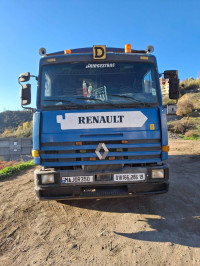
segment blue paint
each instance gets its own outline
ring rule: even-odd
[[[40,112],[36,112],[35,114],[34,112],[33,121],[33,150],[40,150],[40,120],[41,114]],[[34,163],[37,165],[40,165],[41,164],[41,160],[40,157],[35,157],[34,159]]]
[[[168,132],[167,125],[166,110],[164,108],[160,107],[159,110],[160,110],[160,114],[161,128],[161,132],[162,146],[168,145]],[[162,152],[162,160],[167,160],[168,158],[168,153],[164,152]]]
[[[35,157],[34,160],[34,164],[37,165],[41,165],[41,161],[40,157]]]
[[[58,111],[52,110],[54,111],[43,111],[42,118],[42,124],[41,133],[44,134],[58,134],[56,133],[66,134],[70,135],[70,140],[74,137],[70,134],[76,134],[78,133],[79,135],[84,134],[104,134],[108,133],[108,134],[121,132],[119,133],[125,134],[128,132],[138,132],[142,131],[147,133],[148,132],[152,132],[152,130],[150,130],[150,124],[154,124],[155,126],[155,131],[160,131],[159,110],[156,108],[137,108],[133,109],[127,108],[129,109],[114,109],[116,110],[107,109],[102,111],[102,115],[106,114],[108,112],[116,112],[116,114],[120,111],[126,112],[131,111],[139,111],[143,113],[148,119],[147,120],[142,127],[138,128],[114,128],[114,127],[111,129],[107,128],[101,129],[89,129],[67,130],[61,130],[60,124],[56,122],[56,116],[58,115],[62,115],[64,119],[65,115],[65,114],[72,113],[89,113],[95,115],[95,113],[101,111],[99,110],[73,110],[67,111],[61,110],[63,111],[56,110]],[[115,138],[118,138],[117,134]]]
[[[42,159],[59,158],[83,158],[94,157],[98,158],[95,152],[93,153],[87,153],[65,154],[49,154],[43,155],[42,153],[41,157]],[[110,157],[113,156],[132,156],[149,155],[160,155],[161,153],[161,151],[149,151],[151,152],[146,151],[144,152],[109,152],[108,156]],[[104,162],[105,161],[102,161],[102,165]]]
[[[72,146],[68,146],[63,144],[63,146],[45,146],[40,149],[43,151],[55,151],[60,150],[58,151],[67,150],[74,150],[94,149],[94,151],[97,147],[97,145],[87,145],[75,146],[77,145]],[[159,143],[144,143],[146,144],[141,143],[139,144],[106,144],[106,145],[108,149],[117,148],[142,148],[146,147],[149,148],[154,147],[162,149],[161,148],[161,144]]]
[[[139,159],[137,160],[126,160],[127,165],[128,164],[130,164],[137,163],[135,164],[148,163],[156,163],[161,161],[158,159],[148,159],[142,160],[144,159]],[[43,166],[52,167],[59,167],[63,166],[63,162],[56,162],[58,163],[52,162],[45,162],[44,161]],[[82,160],[81,165],[102,165],[102,162],[100,161],[83,161]],[[121,160],[114,160],[112,161],[104,161],[103,165],[116,164],[122,164],[125,162]],[[80,164],[80,162],[76,161],[72,162],[67,162],[66,161],[65,166],[79,166]]]
[[[40,148],[40,122],[41,112],[36,112],[35,114],[34,112],[33,121],[33,150],[39,150]]]

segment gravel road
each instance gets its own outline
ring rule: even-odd
[[[200,145],[199,141],[185,141],[178,139],[170,139],[170,156],[168,161],[170,165],[170,191],[166,194],[142,198],[93,200],[75,201],[61,203],[53,201],[40,202],[35,199],[33,177],[34,169],[24,171],[19,174],[0,183],[0,265],[79,265],[165,265],[200,265]]]

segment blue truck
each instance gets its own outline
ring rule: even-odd
[[[152,54],[154,46],[147,46],[146,50],[133,50],[130,44],[126,44],[124,48],[115,48],[98,45],[88,48],[73,49],[47,54],[43,47],[38,51],[41,56],[38,76],[34,76],[27,72],[20,75],[18,81],[21,86],[21,106],[30,110],[31,96],[31,85],[23,82],[28,82],[32,76],[37,80],[37,98],[33,121],[33,149],[32,154],[36,165],[41,165],[41,169],[34,172],[35,183],[35,190],[37,198],[41,200],[57,200],[97,198],[133,197],[139,195],[150,195],[168,192],[169,183],[169,168],[166,162],[169,152],[166,113],[162,105],[162,97],[156,60]],[[177,70],[169,70],[163,72],[165,78],[169,79],[169,98],[174,99],[178,98],[179,79]]]

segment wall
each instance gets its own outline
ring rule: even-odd
[[[0,138],[0,161],[5,161],[18,160],[24,159],[22,160],[29,160],[33,157],[31,157],[32,147],[32,139],[30,138]]]

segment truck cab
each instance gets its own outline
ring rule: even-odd
[[[146,50],[133,50],[129,44],[124,48],[112,48],[98,45],[90,48],[84,48],[67,50],[46,55],[46,49],[40,49],[41,58],[39,66],[39,74],[36,78],[38,82],[36,110],[34,114],[33,133],[33,155],[35,164],[41,165],[41,169],[35,171],[35,190],[38,200],[58,200],[96,198],[129,197],[164,193],[168,191],[169,168],[165,161],[168,157],[168,138],[166,118],[166,113],[162,105],[162,98],[156,59],[152,54],[153,46],[148,46]],[[31,77],[30,73],[22,73],[19,78],[22,89],[21,97],[23,106],[30,104],[30,84],[21,85]],[[177,71],[165,71],[164,76],[169,79],[171,98],[178,98],[178,78]]]

